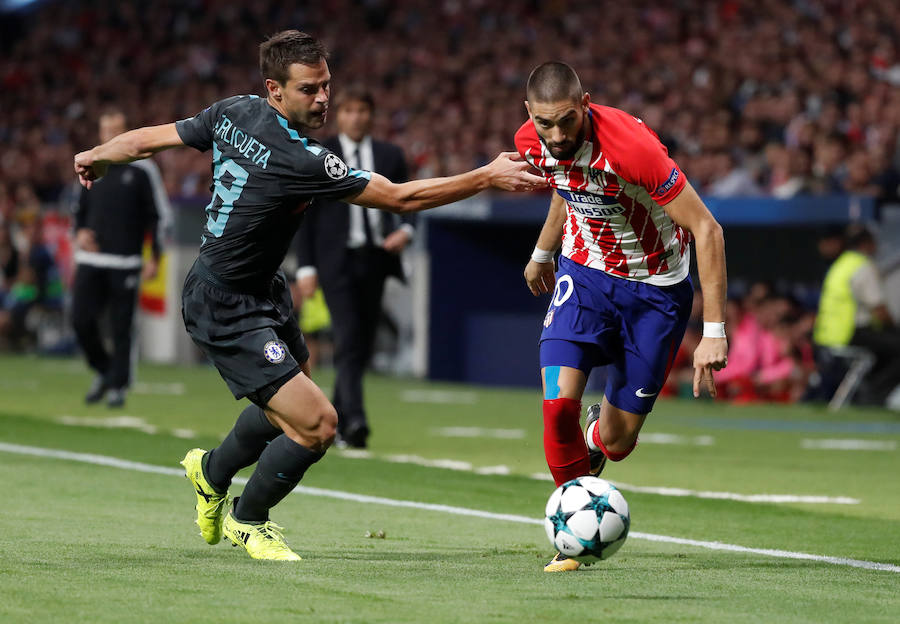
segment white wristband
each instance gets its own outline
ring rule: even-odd
[[[554,257],[555,251],[549,251],[545,250],[535,247],[532,253],[531,258],[534,262],[539,263],[547,263],[552,262]]]
[[[720,338],[726,338],[725,327],[725,322],[703,322],[703,337]]]

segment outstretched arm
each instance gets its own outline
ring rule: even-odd
[[[555,286],[555,276],[553,254],[560,246],[566,215],[565,200],[555,192],[552,197],[547,217],[540,233],[535,250],[525,268],[524,275],[528,287],[534,296],[551,292]],[[545,252],[550,255],[549,259],[544,256]]]
[[[512,191],[528,191],[547,187],[547,183],[544,178],[528,172],[531,167],[516,153],[504,152],[489,164],[469,172],[449,177],[427,179],[395,184],[383,176],[373,173],[370,181],[363,191],[353,196],[342,198],[349,203],[377,208],[400,214],[420,211],[462,200],[488,188]]]
[[[721,336],[708,335],[704,324],[704,334],[694,353],[694,377],[693,392],[695,397],[699,396],[701,383],[705,385],[711,396],[717,396],[712,371],[724,368],[727,363],[728,340],[724,337],[724,328],[727,278],[723,234],[722,229],[690,184],[686,184],[681,192],[665,206],[665,210],[676,223],[691,232],[695,240],[699,276],[703,297],[703,323],[722,324],[711,328],[717,330],[721,327]]]
[[[145,127],[129,131],[119,135],[105,143],[75,155],[74,168],[83,187],[90,188],[93,181],[103,176],[110,164],[123,164],[148,157],[157,152],[170,148],[185,145],[176,130],[174,123],[164,125]]]

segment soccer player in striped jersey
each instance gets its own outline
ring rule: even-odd
[[[704,387],[715,397],[712,373],[727,364],[727,343],[724,330],[726,271],[722,230],[652,130],[642,121],[618,109],[592,104],[573,69],[564,63],[548,62],[536,67],[528,79],[526,107],[530,117],[514,137],[519,153],[542,173],[555,191],[532,257],[525,270],[525,279],[534,296],[553,293],[539,344],[544,392],[543,412],[545,457],[557,485],[586,474],[599,474],[607,460],[621,461],[635,448],[639,432],[665,380],[682,339],[692,306],[693,288],[689,275],[690,241],[695,243],[700,283],[704,297],[704,335],[694,353],[694,396]],[[606,365],[607,379],[603,402],[589,408],[584,436],[580,428],[581,400],[591,369]],[[544,569],[549,572],[576,570],[581,564],[559,553]],[[562,249],[556,271],[553,258],[561,243]]]

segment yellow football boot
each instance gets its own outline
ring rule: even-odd
[[[576,571],[581,567],[581,563],[558,552],[555,557],[544,567],[544,572],[561,572]]]
[[[221,540],[223,520],[228,506],[229,497],[227,492],[223,494],[216,491],[208,482],[203,472],[202,465],[202,457],[208,452],[203,449],[196,448],[189,451],[181,463],[185,469],[186,476],[192,484],[197,496],[197,503],[196,507],[197,515],[196,523],[200,528],[201,535],[208,544],[216,544]]]
[[[253,559],[287,561],[300,561],[301,557],[291,550],[281,532],[283,528],[271,521],[259,524],[243,523],[234,518],[233,512],[229,512],[224,520],[223,527],[224,536],[235,546],[242,546]]]

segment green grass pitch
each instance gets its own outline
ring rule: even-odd
[[[216,445],[240,409],[213,368],[143,366],[126,408],[118,412],[81,403],[91,376],[82,364],[71,360],[1,357],[0,362],[0,622],[738,622],[897,622],[900,596],[900,415],[886,411],[849,409],[835,414],[810,406],[733,406],[707,401],[661,401],[646,423],[638,450],[624,462],[608,466],[603,476],[621,484],[632,513],[632,535],[615,557],[572,574],[545,575],[541,566],[552,554],[540,525],[333,497],[345,493],[540,519],[553,483],[534,477],[544,473],[539,391],[490,389],[370,376],[366,385],[374,434],[369,455],[333,451],[309,472],[303,484],[329,495],[292,494],[272,512],[291,544],[305,559],[297,564],[256,562],[224,543],[208,547],[195,532],[192,490],[174,471],[188,447]],[[831,557],[839,561],[807,560],[641,539],[645,534]],[[772,502],[752,495],[822,497],[820,502]],[[10,451],[23,448],[75,452],[67,459]],[[98,464],[96,455],[134,462],[138,470]],[[887,564],[888,569],[867,569],[845,565],[843,559]],[[329,373],[314,375],[323,388],[332,385]],[[835,450],[833,446],[859,446],[868,450]],[[383,529],[385,540],[364,536]]]

